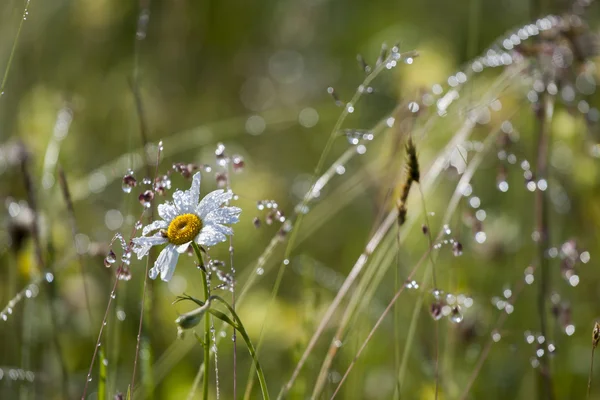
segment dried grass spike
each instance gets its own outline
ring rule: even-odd
[[[406,145],[406,151],[408,159],[407,160],[407,169],[409,176],[409,180],[416,182],[420,182],[420,172],[418,160],[417,156],[416,147],[414,143],[410,137],[409,138]]]

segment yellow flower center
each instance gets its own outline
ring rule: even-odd
[[[194,214],[183,214],[174,218],[169,225],[166,234],[168,241],[176,245],[181,245],[192,241],[199,233],[202,227],[202,222],[198,216]]]

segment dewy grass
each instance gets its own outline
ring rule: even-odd
[[[229,297],[214,294],[223,287],[225,295],[233,291],[236,276],[233,274],[233,242],[226,237],[234,232],[229,224],[233,222],[233,213],[236,219],[239,212],[232,211],[233,208],[227,201],[234,198],[234,194],[230,193],[229,178],[221,173],[215,183],[224,184],[228,198],[223,208],[221,202],[210,212],[217,212],[212,225],[208,213],[205,215],[198,211],[195,204],[192,210],[183,198],[196,197],[189,194],[196,191],[196,178],[194,175],[192,188],[186,192],[175,192],[174,201],[177,212],[171,216],[171,204],[163,204],[158,213],[170,215],[162,221],[149,221],[149,225],[131,242],[127,240],[119,232],[106,250],[108,250],[104,265],[113,269],[110,274],[112,288],[81,397],[87,397],[87,391],[93,384],[89,384],[92,377],[96,377],[99,398],[112,396],[123,379],[117,377],[117,371],[121,372],[123,368],[118,362],[107,364],[104,362],[107,355],[112,362],[119,348],[114,342],[120,342],[129,329],[116,330],[116,326],[110,326],[117,340],[103,340],[103,330],[107,323],[113,323],[114,297],[120,280],[126,280],[143,269],[137,266],[130,268],[130,256],[133,251],[143,257],[154,244],[169,247],[155,260],[153,256],[147,259],[146,277],[150,271],[153,277],[160,276],[163,280],[169,281],[181,254],[190,250],[189,243],[200,262],[199,281],[202,285],[202,300],[195,300],[189,296],[183,299],[195,301],[199,309],[182,314],[175,323],[182,331],[194,330],[196,326],[204,326],[201,334],[194,333],[198,340],[193,343],[182,343],[170,346],[153,365],[151,358],[144,358],[142,384],[135,385],[138,352],[147,354],[161,347],[154,347],[152,343],[144,341],[143,334],[158,321],[148,324],[149,306],[145,302],[146,288],[142,292],[142,315],[137,326],[138,333],[135,358],[133,360],[133,376],[127,389],[127,398],[162,395],[162,392],[154,391],[154,385],[158,384],[184,354],[187,354],[192,346],[202,345],[202,357],[191,357],[196,366],[199,365],[198,385],[202,382],[202,395],[207,400],[211,391],[210,386],[214,381],[209,369],[211,354],[215,355],[215,367],[217,346],[221,339],[221,333],[227,332],[222,327],[233,328],[243,339],[248,349],[263,398],[269,398],[266,382],[269,370],[264,370],[258,359],[276,359],[281,354],[259,354],[266,328],[261,330],[257,349],[237,313],[236,306],[243,303],[262,276],[257,273],[258,268],[265,274],[279,267],[266,309],[268,313],[262,325],[280,322],[274,320],[271,306],[278,299],[286,265],[290,263],[290,257],[296,249],[316,232],[322,232],[325,223],[332,220],[332,215],[340,211],[372,186],[382,189],[394,180],[387,177],[395,175],[384,173],[385,163],[377,160],[365,164],[356,169],[354,165],[350,163],[356,154],[364,154],[370,141],[386,130],[391,134],[397,133],[395,123],[402,123],[402,113],[398,113],[399,108],[408,108],[414,114],[421,112],[427,117],[416,121],[419,123],[410,129],[410,136],[419,144],[419,154],[426,154],[428,161],[418,168],[409,168],[409,178],[401,192],[401,201],[390,210],[382,206],[386,211],[381,218],[375,218],[373,233],[368,235],[369,240],[364,247],[360,245],[356,252],[361,251],[348,276],[337,290],[334,290],[330,304],[311,304],[310,310],[315,313],[315,326],[304,327],[303,337],[308,339],[303,344],[303,354],[298,354],[296,368],[287,382],[277,382],[269,377],[274,388],[281,389],[280,397],[288,396],[294,392],[289,392],[297,378],[302,378],[305,392],[311,392],[314,399],[326,394],[341,395],[343,390],[350,394],[349,388],[342,388],[352,369],[366,353],[367,345],[379,327],[385,326],[382,324],[392,306],[398,311],[404,304],[397,301],[401,294],[411,288],[415,288],[416,280],[395,288],[393,299],[372,328],[365,311],[373,300],[392,286],[384,282],[387,273],[395,264],[398,268],[400,263],[393,263],[396,253],[392,250],[395,243],[399,252],[400,246],[406,255],[406,263],[402,262],[403,266],[413,265],[412,271],[397,270],[396,284],[399,286],[400,278],[406,274],[411,280],[428,257],[432,257],[425,272],[425,280],[420,284],[422,292],[416,302],[409,326],[400,326],[398,317],[394,323],[396,337],[400,337],[400,333],[408,333],[402,361],[397,356],[392,376],[394,381],[405,381],[405,371],[412,367],[409,355],[414,354],[414,338],[418,334],[417,320],[427,300],[426,296],[430,271],[433,281],[431,289],[438,289],[435,277],[434,260],[438,263],[445,259],[442,256],[451,252],[442,253],[442,236],[450,233],[442,233],[449,230],[442,226],[435,242],[430,235],[427,250],[421,255],[420,261],[414,262],[417,255],[411,250],[412,236],[417,229],[411,229],[417,221],[422,221],[421,214],[428,215],[425,208],[425,198],[429,207],[446,199],[437,200],[438,190],[434,196],[434,188],[439,187],[442,193],[444,186],[441,183],[459,181],[450,200],[443,219],[446,224],[453,217],[459,225],[463,223],[462,211],[457,213],[460,206],[467,200],[462,198],[466,195],[462,191],[471,180],[488,153],[493,154],[491,144],[497,136],[498,130],[490,131],[480,126],[501,124],[496,120],[504,117],[506,109],[511,110],[514,105],[511,101],[504,102],[507,87],[511,91],[510,95],[519,94],[519,91],[528,91],[529,104],[546,106],[550,102],[557,107],[557,116],[564,111],[559,99],[569,91],[564,89],[569,87],[575,92],[582,83],[562,86],[562,81],[552,82],[546,76],[539,80],[544,87],[540,89],[537,66],[529,62],[535,60],[542,63],[547,53],[536,54],[540,50],[534,46],[529,46],[526,39],[532,36],[541,36],[545,49],[553,48],[552,63],[561,62],[565,57],[558,57],[566,44],[573,42],[572,47],[579,51],[573,37],[578,32],[564,25],[578,20],[575,18],[547,17],[514,31],[493,46],[484,55],[467,64],[467,69],[448,77],[448,85],[436,86],[427,96],[419,95],[419,101],[400,104],[371,130],[350,130],[347,134],[350,136],[358,132],[365,142],[356,142],[357,147],[350,147],[326,169],[326,163],[333,148],[336,135],[339,135],[349,114],[354,112],[359,97],[364,93],[373,93],[374,89],[369,86],[377,75],[376,72],[392,66],[391,61],[400,61],[387,58],[387,49],[376,63],[374,72],[363,57],[359,57],[361,68],[370,74],[349,103],[344,104],[335,90],[330,91],[336,102],[345,106],[318,160],[315,174],[311,179],[309,188],[298,205],[298,210],[290,214],[287,224],[281,224],[280,229],[265,248],[256,249],[258,253],[263,250],[260,258],[239,274],[240,293],[232,294],[232,304],[228,303]],[[61,343],[58,336],[65,325],[61,323],[63,315],[55,312],[59,304],[63,304],[62,296],[64,292],[54,291],[56,282],[53,278],[66,268],[56,268],[55,255],[61,255],[76,246],[79,249],[82,239],[74,220],[75,211],[72,202],[85,198],[90,191],[90,181],[79,181],[83,186],[75,188],[73,198],[68,213],[73,220],[60,229],[71,228],[71,236],[66,245],[59,240],[63,238],[56,233],[57,217],[53,213],[45,216],[43,212],[51,213],[56,210],[56,192],[44,195],[40,208],[33,190],[37,179],[31,171],[25,171],[26,166],[24,165],[25,188],[34,214],[33,248],[22,252],[30,256],[33,254],[44,277],[28,283],[26,288],[11,299],[2,313],[2,319],[23,317],[24,331],[31,333],[34,326],[32,322],[40,310],[50,311],[51,323],[48,336],[55,344],[65,345],[65,340]],[[541,140],[533,139],[538,149],[537,181],[526,173],[532,174],[530,167],[516,166],[525,170],[524,177],[529,180],[526,187],[528,191],[537,191],[535,195],[541,202],[537,205],[539,230],[536,232],[544,237],[533,246],[531,243],[525,245],[527,250],[535,247],[540,258],[539,269],[543,274],[538,298],[539,313],[545,320],[547,297],[552,293],[546,275],[555,261],[552,258],[561,259],[561,268],[571,287],[579,283],[579,276],[574,275],[574,266],[566,262],[580,262],[586,264],[589,261],[589,252],[583,252],[574,245],[567,249],[547,248],[552,245],[548,234],[551,226],[546,218],[553,203],[547,199],[557,199],[554,190],[561,179],[561,174],[551,175],[552,162],[544,164],[546,157],[549,157],[549,113],[537,115],[543,119]],[[145,211],[154,199],[170,190],[171,174],[180,174],[189,177],[202,168],[198,164],[186,164],[182,168],[170,170],[160,177],[160,183],[156,172],[153,180],[147,177],[150,182],[141,184],[147,179],[140,179],[140,186],[147,185],[148,188],[141,188],[139,197]],[[370,359],[368,364],[361,365],[361,376],[353,382],[351,395],[367,396],[368,393],[359,393],[367,390],[381,390],[381,393],[373,393],[374,396],[383,393],[384,385],[378,382],[385,382],[377,374],[386,375],[391,357],[383,361]],[[488,68],[502,68],[505,71],[492,83],[484,81],[487,76],[481,78],[489,90],[480,97],[474,106],[464,99],[462,89],[467,81],[471,82],[473,76]],[[315,385],[311,387],[311,373],[300,375],[304,364],[314,355],[317,343],[327,332],[328,325],[335,323],[338,324],[326,354],[317,354],[317,357],[324,357]],[[471,392],[474,382],[481,372],[489,354],[492,354],[491,345],[499,340],[501,333],[494,330],[486,342],[466,385],[461,381],[464,371],[451,372],[456,374],[452,383],[465,386],[462,397],[477,394]],[[489,198],[472,196],[468,199],[472,201],[463,219],[476,221],[471,214],[476,214],[477,222],[473,222],[474,239],[481,244],[487,239],[481,227],[486,215],[480,204],[494,204]],[[356,338],[359,344],[352,362],[338,383],[336,371],[331,371],[335,358],[341,352],[353,351],[352,346],[344,346],[344,342]],[[177,152],[210,142],[210,138],[193,131],[179,137],[170,149]],[[38,342],[38,337],[24,335],[20,340],[22,370],[24,374],[30,367],[36,365],[31,345]],[[510,312],[507,304],[512,306],[525,285],[531,282],[520,279],[502,302],[505,305],[493,328],[500,329]],[[48,381],[60,382],[65,388],[63,394],[68,396],[68,387],[74,387],[70,380],[71,370],[65,368],[69,364],[60,361],[63,381],[54,380],[60,377],[55,371],[48,378],[34,381],[45,386],[42,389],[51,389],[50,391],[58,391],[47,384]],[[433,379],[428,374],[423,381],[415,381],[415,386],[433,386],[433,380],[435,379],[435,396],[438,396],[438,384],[444,386],[446,378],[440,380],[437,365],[442,357],[437,342],[439,341],[438,324],[436,324],[435,378]],[[221,265],[232,272],[228,273],[216,264],[218,260],[209,257],[213,250],[210,247],[220,242],[229,243],[229,265]],[[453,154],[458,147],[469,147],[469,158],[459,151],[467,169],[459,172],[459,177],[445,172],[447,165],[453,163]],[[498,157],[487,157],[487,162],[506,167],[498,160],[507,160],[504,164],[516,164],[518,151],[510,149],[508,145],[499,146]],[[218,350],[222,377],[226,378],[216,382],[216,397],[230,395],[230,388],[223,385],[227,382],[230,363],[228,361],[222,362],[221,349]],[[50,288],[50,310],[38,308],[34,293],[39,283]],[[138,40],[145,38],[150,2],[141,3],[142,11],[138,17]],[[107,183],[120,173],[122,161],[102,167],[95,173],[103,175]],[[540,397],[550,396],[552,389],[552,373],[546,365],[543,374],[544,386],[540,388]],[[419,182],[422,205],[420,214],[418,204],[409,199],[409,188]],[[597,344],[597,330],[595,325],[592,340],[588,397],[592,384],[594,350]],[[589,107],[587,102],[577,104],[580,114],[588,114],[589,124],[598,110]],[[415,166],[418,152],[411,139],[407,148],[409,164]],[[139,62],[139,43],[136,42],[134,73],[136,96],[139,96],[137,63]],[[42,175],[52,174],[57,160],[49,156]],[[496,184],[501,192],[505,193],[509,185],[505,170],[500,180]],[[91,253],[76,253],[81,265],[90,260],[90,265],[94,260]],[[488,232],[489,236],[486,246],[498,245],[492,231],[496,228],[491,222]],[[347,166],[349,173],[339,179],[340,185],[327,192],[336,174],[344,174]],[[543,341],[551,339],[552,330],[546,327],[551,324],[542,323],[542,336]],[[237,357],[234,349],[233,374],[234,375],[233,392],[236,392],[235,377],[238,365],[245,365],[244,363],[237,364]],[[274,116],[280,122],[296,120],[296,112],[285,116]],[[288,242],[283,250],[283,263],[276,259],[280,244],[287,240]],[[555,68],[554,64],[549,63],[552,72],[566,70],[570,73],[576,69],[569,66]],[[218,166],[229,168],[228,163],[233,159],[221,155]],[[431,224],[427,219],[425,225],[427,235],[440,228]],[[141,158],[131,157],[133,170],[142,166]],[[142,219],[148,212],[142,213],[138,223],[132,222],[134,234],[140,228]],[[24,302],[27,308],[17,313],[16,307],[21,300],[31,298]],[[444,276],[460,277],[459,272],[444,269]],[[558,324],[571,315],[559,309],[560,318],[557,317]],[[29,397],[35,392],[28,387],[22,389],[23,398]],[[221,329],[215,329],[220,334],[216,335],[212,321],[218,319],[222,324]],[[371,330],[364,341],[360,332],[364,326]],[[14,213],[14,207],[21,207],[17,202],[7,201],[9,209]],[[249,390],[247,392],[249,398],[251,395],[251,383],[254,382],[254,370],[251,370]],[[394,224],[403,228],[397,239],[393,229]],[[8,65],[10,67],[18,40],[14,42]],[[534,361],[541,360],[545,365],[548,354],[542,353]],[[147,129],[146,121],[140,118],[141,129],[145,135]],[[9,380],[18,380],[19,372],[9,373]],[[484,129],[486,137],[482,144],[477,139]],[[115,251],[119,252],[119,244],[122,251],[121,261],[118,263]],[[443,148],[435,155],[428,146]],[[552,294],[553,305],[564,307]],[[319,202],[308,216],[309,208],[319,198]],[[13,292],[16,276],[12,275],[10,285]],[[465,254],[475,242],[465,243]],[[438,129],[447,131],[451,137],[440,135]],[[573,335],[574,325],[565,331],[567,335]],[[328,385],[328,381],[336,385],[335,392],[330,393],[329,390],[334,389]],[[130,192],[136,181],[127,180]],[[284,369],[274,372],[284,375],[291,371]],[[175,290],[177,282],[169,283],[169,289]],[[7,69],[2,82],[3,88],[8,75]],[[345,297],[351,294],[354,296],[345,304]],[[471,149],[474,149],[475,156],[470,160]],[[50,226],[48,235],[42,227]],[[497,217],[489,213],[488,221]],[[500,107],[505,107],[502,113],[496,113]],[[511,117],[502,124],[514,122]],[[531,280],[536,266],[531,267]],[[450,289],[457,290],[453,286],[458,284],[448,284]],[[481,169],[482,174],[490,171],[486,168]],[[567,251],[577,253],[574,256],[566,254]],[[124,296],[119,300],[128,305]],[[193,395],[195,390],[195,382],[190,392]],[[477,186],[476,190],[482,193],[484,190]],[[341,319],[337,319],[337,315],[342,310]],[[209,232],[204,231],[207,227],[213,226]],[[576,59],[574,66],[581,67]],[[458,236],[466,236],[468,233],[459,233]],[[131,156],[132,152],[128,152],[124,158]],[[67,257],[72,262],[76,256]],[[454,253],[462,253],[462,247]],[[22,21],[17,35],[17,39],[21,30]],[[215,368],[215,373],[218,379],[218,370]],[[17,373],[17,379],[10,376]],[[305,287],[313,287],[308,282]],[[155,379],[147,379],[154,374]],[[415,369],[415,376],[418,374],[418,368]],[[59,279],[60,283],[69,281]],[[563,145],[571,149],[570,144]],[[556,362],[553,368],[559,368]],[[473,0],[471,4],[480,3]],[[60,246],[68,247],[66,251]],[[146,145],[148,138],[143,139]],[[69,196],[63,194],[66,200]],[[482,251],[487,251],[482,245]],[[443,393],[445,398],[449,393]]]

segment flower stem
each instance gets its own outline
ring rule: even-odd
[[[263,399],[269,400],[269,396],[265,378],[264,373],[258,359],[255,347],[253,345],[249,337],[241,320],[237,314],[232,306],[219,296],[211,296],[211,299],[217,300],[226,306],[233,317],[235,322],[234,328],[239,331],[243,338],[246,343],[248,350],[254,361],[254,364],[261,389],[262,393]]]
[[[205,362],[203,385],[203,399],[208,400],[209,378],[209,370],[208,365],[210,354],[210,348],[209,344],[211,339],[210,336],[210,320],[209,313],[206,313],[204,317],[205,328],[204,349],[204,364]],[[202,253],[198,245],[192,241],[192,245],[202,271],[202,280],[204,296],[207,302],[209,300],[209,296],[208,277],[202,256]]]

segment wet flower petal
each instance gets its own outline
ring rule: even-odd
[[[226,241],[226,236],[222,233],[217,230],[214,226],[210,225],[204,227],[196,239],[196,241],[199,245],[208,246],[212,246],[224,241]]]
[[[201,173],[202,172],[197,172],[193,175],[191,189],[190,187],[189,194],[190,200],[192,200],[194,209],[195,209],[198,204],[199,199],[200,195]]]
[[[233,193],[231,191],[225,192],[222,190],[215,190],[204,197],[200,202],[196,208],[195,212],[203,221],[210,212],[218,209],[225,202],[229,200],[233,197]]]
[[[149,277],[154,280],[160,272],[161,280],[165,281],[169,281],[172,277],[178,260],[179,254],[176,250],[175,245],[169,244],[162,250],[157,259],[153,267],[149,273]]]
[[[175,218],[178,214],[177,209],[174,205],[168,202],[166,202],[166,203],[158,205],[158,212],[159,216],[167,222],[171,222],[171,220]]]
[[[177,208],[179,214],[194,213],[197,199],[192,200],[189,191],[184,192],[178,189],[173,195],[174,204]]]
[[[218,224],[211,224],[210,226],[217,231],[225,235],[233,235],[233,230],[231,227],[225,226]]]
[[[181,254],[187,251],[188,247],[189,247],[191,242],[189,242],[184,244],[183,244],[176,247],[177,252]]]
[[[239,220],[239,214],[241,213],[241,209],[237,207],[223,207],[215,210],[209,213],[203,220],[205,224],[210,224],[214,223],[223,224],[228,224],[237,223]]]
[[[159,234],[153,236],[147,237],[140,237],[132,239],[133,245],[133,250],[136,254],[139,260],[146,255],[152,246],[163,244],[167,242],[167,239],[163,237]]]
[[[165,221],[161,220],[157,220],[148,225],[143,228],[142,234],[145,236],[153,231],[160,229],[164,229],[168,227],[168,223]]]

